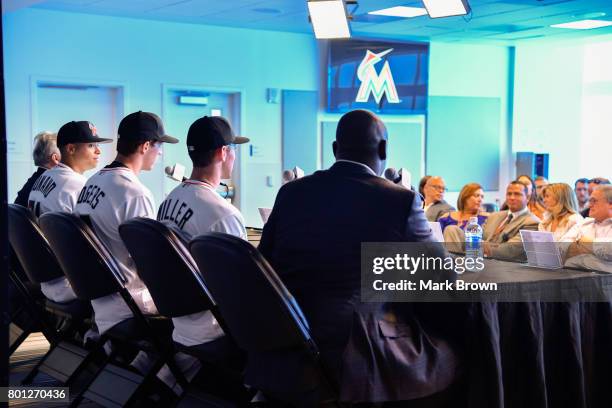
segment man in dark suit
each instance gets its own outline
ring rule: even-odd
[[[56,144],[57,135],[54,133],[45,131],[36,135],[34,139],[33,159],[37,169],[27,181],[18,193],[14,203],[28,208],[28,198],[31,190],[34,184],[45,171],[54,167],[60,162],[61,155],[59,149]]]
[[[341,400],[377,402],[420,398],[434,394],[448,387],[455,379],[457,360],[449,345],[426,335],[418,319],[417,305],[397,304],[397,310],[385,304],[369,305],[360,302],[361,268],[361,242],[432,242],[432,237],[418,194],[381,178],[387,154],[387,137],[385,125],[372,113],[360,109],[345,114],[338,123],[336,138],[332,146],[336,161],[331,168],[286,184],[279,191],[271,215],[264,227],[259,249],[275,269],[302,309],[325,361],[339,380]]]

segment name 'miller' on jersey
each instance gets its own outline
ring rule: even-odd
[[[163,201],[158,211],[157,220],[160,221],[172,221],[182,231],[187,221],[193,216],[194,212],[191,208],[189,208],[187,203],[169,198]]]

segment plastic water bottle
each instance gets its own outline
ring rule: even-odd
[[[479,257],[482,257],[482,239],[483,231],[481,227],[478,223],[478,217],[471,217],[465,229],[465,255],[466,259],[472,258],[474,260]]]

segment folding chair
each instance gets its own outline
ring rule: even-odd
[[[127,281],[111,254],[99,240],[84,220],[73,214],[57,213],[47,213],[40,216],[40,224],[48,239],[78,298],[89,301],[118,293],[132,312],[133,317],[125,320],[112,327],[103,334],[100,344],[110,339],[125,347],[131,347],[154,355],[155,359],[149,371],[143,375],[137,374],[132,370],[118,366],[116,359],[119,349],[115,346],[90,383],[85,386],[85,390],[74,399],[71,406],[76,406],[84,397],[106,407],[129,406],[145,396],[154,386],[157,373],[166,363],[181,386],[186,386],[186,381],[174,362],[172,349],[156,329],[162,322],[166,328],[170,327],[168,319],[161,320],[156,316],[145,317],[125,286]]]
[[[209,310],[226,333],[227,328],[214,303],[190,254],[178,236],[164,224],[148,218],[135,218],[121,224],[118,232],[136,264],[138,273],[146,285],[160,313],[170,318],[175,318]],[[231,381],[242,384],[241,370],[243,363],[242,352],[238,349],[228,333],[224,337],[214,340],[214,347],[209,343],[188,347],[178,343],[174,343],[177,350],[191,355],[199,359],[204,365],[203,369],[215,372]]]
[[[309,331],[308,324],[295,300],[262,255],[249,243],[232,235],[217,233],[210,233],[195,238],[190,244],[191,253],[197,264],[206,284],[217,304],[220,312],[239,347],[248,353],[245,382],[261,391],[270,398],[299,406],[316,406],[320,403],[337,402],[337,388],[321,361],[318,349]]]
[[[13,249],[9,243],[9,267],[8,271],[9,285],[8,295],[9,297],[9,356],[13,354],[17,349],[30,334],[41,331],[51,344],[54,336],[50,327],[46,324],[47,313],[43,311],[44,302],[41,302],[44,298],[39,286],[29,281],[22,268]]]
[[[39,371],[45,373],[67,385],[71,384],[90,361],[92,357],[89,352],[73,342],[76,326],[89,326],[92,310],[88,303],[77,300],[65,303],[54,302],[48,299],[37,300],[32,289],[32,284],[37,285],[65,276],[47,241],[41,231],[35,219],[27,208],[14,204],[9,204],[9,241],[26,275],[30,282],[23,282],[17,273],[13,269],[10,276],[13,283],[27,302],[30,315],[34,317],[44,334],[50,342],[50,349],[23,380],[22,384],[30,384]],[[45,309],[60,318],[67,319],[70,324],[61,331],[51,329],[44,314]],[[24,333],[17,340],[22,340]]]

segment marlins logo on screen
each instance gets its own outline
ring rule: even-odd
[[[367,50],[364,58],[357,69],[357,75],[361,83],[356,100],[358,102],[367,102],[371,92],[377,104],[379,103],[385,93],[389,103],[401,103],[399,98],[389,65],[388,61],[385,62],[379,75],[375,68],[376,64],[382,61],[382,57],[394,50],[388,49],[377,54]]]

